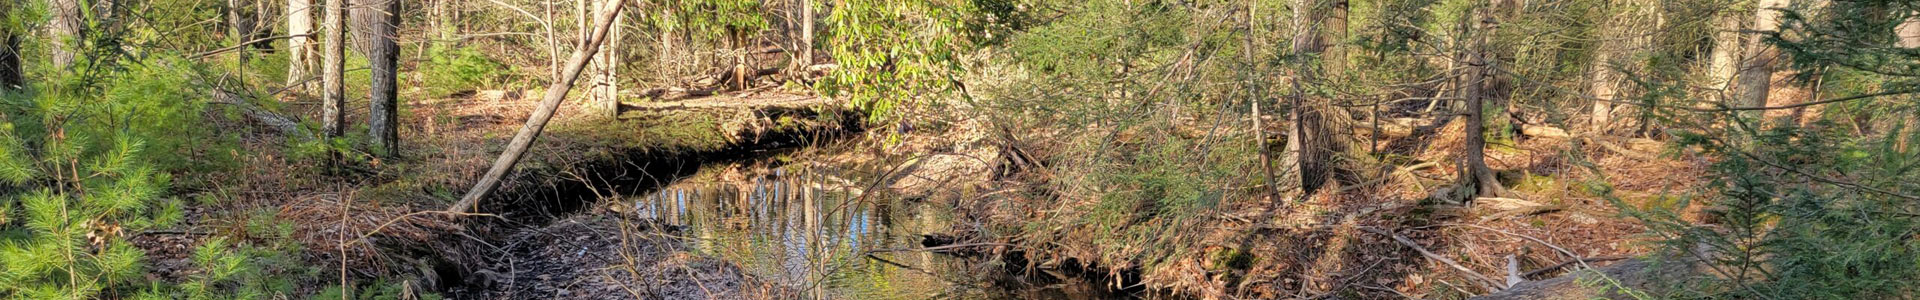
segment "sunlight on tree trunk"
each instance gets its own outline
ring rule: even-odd
[[[1777,31],[1780,25],[1781,12],[1777,9],[1787,8],[1787,0],[1759,0],[1753,23],[1752,31],[1759,33],[1750,34],[1745,40],[1746,47],[1737,80],[1736,88],[1738,103],[1733,107],[1765,107],[1772,79],[1774,61],[1778,54],[1775,48],[1765,42],[1766,35],[1761,33]],[[1741,112],[1742,119],[1757,120],[1761,115],[1760,111]]]
[[[287,72],[287,85],[296,86],[292,91],[307,92],[308,80],[313,65],[311,39],[309,35],[313,34],[312,6],[312,0],[288,0],[287,10],[288,42],[289,66]]]
[[[321,120],[323,135],[329,138],[341,137],[344,133],[344,110],[345,96],[343,70],[345,42],[345,23],[343,14],[347,6],[343,3],[349,0],[326,0],[324,11],[324,40],[322,44],[322,115]]]
[[[1708,100],[1712,103],[1704,105],[1696,105],[1700,107],[1711,107],[1715,104],[1730,107],[1738,106],[1733,95],[1733,80],[1738,68],[1742,51],[1744,23],[1745,15],[1735,10],[1723,8],[1716,16],[1717,23],[1713,37],[1714,45],[1709,55],[1708,78]]]

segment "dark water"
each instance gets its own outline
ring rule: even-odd
[[[750,170],[736,165],[703,170],[697,175],[666,186],[651,195],[624,199],[633,206],[632,213],[684,227],[685,243],[702,254],[727,260],[761,278],[783,283],[817,299],[1112,299],[1117,297],[1094,284],[1073,280],[1052,280],[1047,284],[1009,284],[1004,269],[984,266],[980,260],[922,251],[887,251],[919,248],[923,234],[946,232],[953,227],[948,210],[938,204],[861,196],[869,181],[791,169]]]

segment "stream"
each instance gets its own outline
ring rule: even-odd
[[[632,207],[621,212],[679,227],[677,240],[696,253],[732,263],[753,276],[791,288],[810,299],[1110,299],[1130,297],[1109,292],[1100,285],[1077,279],[1021,279],[1004,268],[983,265],[985,260],[917,250],[924,234],[947,232],[953,224],[947,208],[938,203],[861,196],[870,181],[850,174],[832,174],[790,166],[769,168],[734,164],[706,167],[693,176],[677,180],[646,195],[620,198],[615,205]]]

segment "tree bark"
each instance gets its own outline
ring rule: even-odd
[[[480,199],[484,198],[499,184],[499,180],[511,170],[542,131],[585,68],[610,30],[613,19],[624,7],[620,1],[615,1],[595,18],[597,25],[592,35],[580,48],[575,50],[570,59],[564,74],[549,86],[542,102],[529,117],[528,121],[519,130],[503,152],[496,160],[489,170],[460,201],[447,210],[454,212],[466,212],[472,209]]]
[[[1773,72],[1773,63],[1777,55],[1777,50],[1765,42],[1766,33],[1777,31],[1780,25],[1781,9],[1787,8],[1788,0],[1759,0],[1753,23],[1752,31],[1756,32],[1745,38],[1746,49],[1737,80],[1737,107],[1761,107],[1766,105]],[[1743,118],[1754,119],[1760,116],[1760,111],[1741,112]]]
[[[1717,17],[1718,27],[1714,36],[1714,45],[1709,55],[1710,64],[1708,71],[1709,80],[1708,87],[1709,91],[1707,99],[1711,102],[1729,107],[1737,107],[1733,91],[1733,79],[1737,71],[1742,52],[1744,16],[1740,13],[1732,10],[1720,11]]]
[[[801,66],[804,67],[814,65],[814,33],[815,13],[813,10],[813,4],[811,0],[800,0],[802,8],[801,41]]]
[[[611,46],[599,47],[596,56],[593,60],[593,69],[594,76],[589,94],[590,101],[598,111],[608,117],[617,117],[619,105],[618,94],[619,89],[618,85],[617,68],[622,62],[618,46],[623,36],[621,26],[623,15],[615,15],[605,43]]]
[[[308,92],[308,79],[313,65],[311,40],[310,36],[313,32],[313,0],[288,0],[287,11],[288,41],[289,67],[287,71],[287,84],[298,86],[290,90]]]
[[[1347,0],[1296,0],[1294,13],[1296,33],[1292,41],[1292,50],[1295,57],[1321,56],[1322,68],[1316,68],[1306,61],[1301,61],[1293,77],[1292,121],[1287,146],[1293,156],[1289,157],[1298,168],[1302,195],[1310,195],[1342,173],[1350,173],[1351,169],[1342,166],[1344,158],[1338,156],[1350,150],[1351,136],[1338,126],[1350,122],[1345,111],[1338,107],[1327,97],[1309,96],[1305,93],[1303,82],[1314,82],[1337,77],[1343,70],[1345,59],[1339,45],[1345,38]],[[1323,77],[1323,73],[1331,76]]]
[[[344,13],[346,0],[326,0],[324,11],[324,40],[322,44],[323,59],[322,64],[322,119],[323,135],[328,138],[341,137],[344,133],[344,110],[345,96],[343,72],[345,32]]]
[[[48,25],[50,61],[53,70],[65,70],[70,66],[76,57],[75,51],[83,38],[82,31],[84,21],[82,17],[78,0],[47,0],[49,13],[51,16]]]
[[[1504,187],[1499,183],[1495,174],[1485,163],[1485,115],[1483,105],[1492,89],[1488,87],[1494,80],[1498,73],[1493,65],[1499,61],[1486,58],[1492,50],[1489,40],[1496,32],[1500,25],[1499,12],[1505,9],[1508,0],[1488,0],[1486,6],[1477,10],[1478,23],[1469,59],[1470,70],[1466,79],[1466,112],[1464,159],[1460,173],[1460,185],[1472,191],[1471,195],[1500,197],[1506,194]]]
[[[1898,47],[1911,49],[1920,48],[1920,16],[1911,17],[1896,27],[1896,34],[1898,38],[1896,44]],[[1901,137],[1896,144],[1897,151],[1906,152],[1913,143],[1914,136],[1913,132],[1920,131],[1920,114],[1906,116],[1908,117],[1904,118],[1904,129],[1907,133],[1898,135]]]
[[[400,146],[397,131],[397,87],[398,47],[394,40],[399,20],[400,0],[361,0],[352,11],[356,45],[361,46],[360,51],[370,62],[371,75],[369,95],[369,134],[375,154],[384,157],[395,157],[399,155]]]

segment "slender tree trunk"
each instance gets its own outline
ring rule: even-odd
[[[1765,32],[1777,31],[1780,25],[1781,9],[1787,8],[1788,0],[1759,0],[1752,29],[1755,33],[1745,38],[1746,49],[1737,80],[1737,107],[1758,107],[1765,106],[1773,74],[1773,64],[1778,52],[1764,41],[1767,36]],[[1760,111],[1748,111],[1742,113],[1742,118],[1755,119],[1760,116]]]
[[[1895,29],[1898,39],[1896,44],[1898,47],[1912,49],[1920,48],[1920,15],[1906,20]],[[1896,146],[1899,152],[1906,152],[1914,141],[1915,132],[1920,131],[1920,112],[1910,112],[1910,115],[1904,118],[1904,129],[1906,133],[1900,135],[1901,137]],[[1909,95],[1909,101],[1920,101]]]
[[[1714,103],[1731,107],[1737,106],[1733,96],[1733,78],[1738,70],[1743,41],[1744,15],[1736,11],[1730,10],[1722,11],[1716,17],[1718,23],[1714,37],[1714,45],[1709,55],[1710,64],[1707,72],[1710,80],[1708,84],[1709,93],[1707,98]]]
[[[1507,6],[1507,0],[1489,0],[1486,6],[1476,11],[1478,23],[1468,63],[1474,69],[1469,71],[1465,86],[1466,105],[1465,144],[1463,156],[1464,161],[1460,173],[1460,184],[1473,192],[1469,195],[1490,196],[1504,196],[1506,192],[1494,173],[1485,162],[1486,133],[1485,124],[1484,102],[1492,90],[1488,86],[1499,73],[1494,68],[1498,61],[1487,59],[1492,50],[1489,40],[1500,26],[1499,16]]]
[[[448,210],[454,212],[466,212],[473,208],[478,200],[485,198],[498,184],[500,179],[510,171],[542,131],[585,68],[605,38],[614,18],[625,6],[617,1],[607,7],[596,18],[596,28],[590,38],[578,49],[572,55],[563,76],[557,79],[549,86],[541,104],[533,112],[489,170],[462,199]]]
[[[352,14],[356,43],[370,63],[371,77],[369,96],[369,136],[376,154],[385,157],[395,157],[399,155],[400,146],[397,131],[397,79],[398,47],[394,40],[399,19],[400,0],[363,0],[352,8]]]
[[[348,0],[324,0],[324,31],[322,46],[322,115],[321,120],[324,136],[330,138],[342,137],[344,133],[344,110],[345,96],[343,72],[345,41],[345,23],[344,16]]]
[[[619,46],[622,36],[621,24],[624,19],[623,15],[615,15],[612,26],[605,42],[607,46],[598,49],[594,62],[592,87],[589,91],[590,102],[603,114],[609,117],[618,116],[618,84],[617,69],[623,61],[620,56]]]
[[[78,0],[48,0],[48,13],[52,15],[48,25],[47,32],[50,36],[49,45],[51,67],[55,70],[63,70],[70,66],[76,57],[75,51],[82,42],[83,37],[82,32],[83,21]]]
[[[288,40],[289,67],[287,71],[287,84],[291,86],[299,86],[290,90],[305,92],[309,91],[307,87],[313,63],[311,37],[303,35],[313,35],[313,0],[288,0],[287,12],[288,35],[292,36]]]
[[[1597,99],[1592,103],[1589,131],[1595,134],[1605,134],[1609,124],[1611,124],[1613,107],[1612,102],[1616,100],[1618,80],[1617,72],[1611,64],[1614,49],[1608,49],[1604,42],[1596,44],[1597,50],[1589,69],[1589,93]]]
[[[814,64],[814,44],[815,42],[814,37],[815,13],[813,9],[813,4],[811,0],[800,0],[802,13],[801,36],[801,65],[803,69]]]

